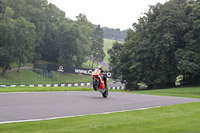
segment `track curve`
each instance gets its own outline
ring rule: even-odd
[[[81,91],[68,91],[64,92],[43,92],[21,93],[0,93],[0,123],[7,123],[40,119],[40,120],[45,119],[61,117],[75,116],[82,115],[102,113],[109,112],[117,112],[125,110],[131,110],[143,108],[147,108],[161,106],[177,104],[183,103],[194,102],[200,102],[200,99],[182,98],[176,97],[160,96],[146,95],[126,93],[114,92],[109,92],[108,98],[103,98],[99,92]]]

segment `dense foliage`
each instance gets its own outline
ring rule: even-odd
[[[100,26],[96,26],[87,20],[86,16],[83,14],[78,15],[75,21],[65,18],[65,13],[58,8],[53,4],[49,3],[49,5],[47,0],[0,0],[0,67],[3,68],[3,74],[10,68],[10,63],[15,62],[18,64],[18,71],[20,71],[21,64],[40,59],[65,65],[81,67],[84,62],[88,60],[91,55],[95,56],[95,61],[102,61],[105,55],[102,51],[103,51],[103,34],[102,30]],[[100,52],[96,55],[104,55],[102,56],[96,56],[92,53],[91,47],[95,45],[97,49],[95,52]],[[99,40],[94,42],[94,38],[98,38]]]
[[[96,59],[97,62],[102,62],[105,56],[105,54],[103,50],[103,31],[99,25],[98,25],[96,29],[93,31],[92,36],[92,47],[91,58],[93,61],[93,63]],[[92,66],[93,68],[93,64],[92,62]]]
[[[128,34],[123,45],[118,43],[114,44],[113,49],[109,50],[110,56],[110,64],[115,77],[115,78],[120,77],[122,78],[122,82],[126,82],[127,89],[137,89],[139,83],[147,84],[148,88],[166,87],[170,87],[175,86],[175,81],[178,76],[182,75],[183,79],[182,84],[185,85],[195,85],[200,84],[200,15],[200,0],[195,1],[193,0],[189,1],[185,0],[172,0],[163,4],[159,3],[155,5],[150,7],[149,11],[144,16],[140,18],[138,23],[133,23],[133,30],[129,30],[127,34]]]

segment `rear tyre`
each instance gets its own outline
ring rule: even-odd
[[[93,88],[96,92],[99,86],[99,81],[97,81],[96,76],[93,80]]]
[[[102,93],[102,96],[105,98],[109,97],[108,96],[108,91],[107,87],[104,93]]]

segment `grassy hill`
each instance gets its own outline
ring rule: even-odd
[[[86,62],[82,64],[84,65],[81,67],[86,68],[90,68],[95,69],[97,66],[96,62],[94,62],[93,67],[91,67],[92,61],[87,60],[89,61]]]
[[[106,55],[104,59],[104,61],[108,63],[109,62],[108,57],[109,59],[109,56],[107,52],[107,50],[112,48],[113,43],[117,41],[113,40],[107,39],[104,39],[104,45],[103,49]]]
[[[104,45],[103,50],[106,56],[105,55],[104,61],[108,63],[109,62],[108,58],[109,60],[109,56],[107,52],[109,48],[110,49],[111,49],[114,42],[117,42],[114,40],[104,38]],[[89,59],[88,61],[84,63],[82,67],[85,68],[90,68],[92,67],[88,64],[90,64]],[[98,65],[97,66],[96,61],[93,66],[93,69],[97,67]]]
[[[39,75],[31,70],[21,70],[21,72],[19,73],[15,71],[6,73],[6,76],[0,75],[0,83],[1,85],[6,84],[23,84],[28,85],[33,84],[31,85],[38,84],[47,84],[64,83],[68,83],[87,82],[91,82],[91,76],[79,75],[78,74],[64,73],[53,72],[53,74],[52,78],[46,77],[42,77],[44,76]]]

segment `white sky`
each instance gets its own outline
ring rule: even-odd
[[[143,13],[147,12],[149,8],[149,5],[154,5],[159,2],[163,3],[170,0],[48,0],[49,2],[54,4],[60,9],[66,13],[66,17],[75,20],[76,16],[81,13],[86,15],[88,20],[92,23],[97,25],[100,24],[102,28],[103,27],[114,28],[119,28],[122,30],[129,29],[127,28],[132,28],[132,24],[136,22],[138,22],[139,17],[143,16]]]

